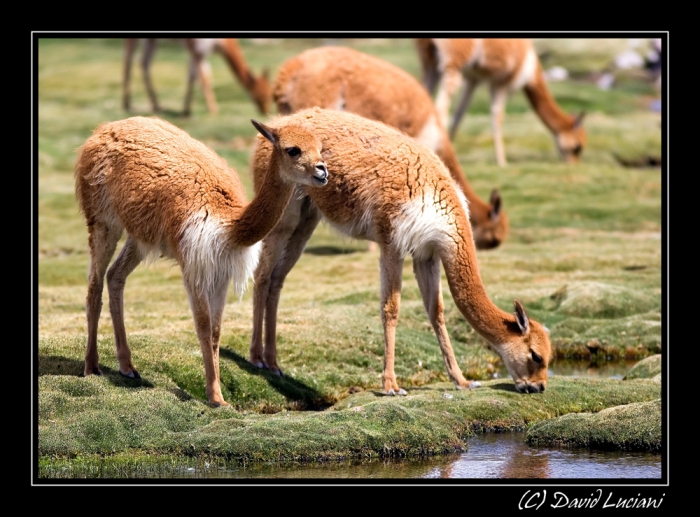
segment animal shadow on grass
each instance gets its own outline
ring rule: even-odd
[[[486,388],[481,387],[473,389],[478,390],[491,389],[518,393],[513,383],[504,382],[498,384],[490,385]],[[437,387],[429,386],[417,386],[413,387],[407,387],[406,390],[408,394],[422,392],[435,391]],[[372,393],[379,397],[386,397],[387,395],[380,390],[373,390]],[[454,388],[450,388],[444,392],[449,394]]]
[[[235,362],[241,370],[253,375],[263,376],[270,386],[292,403],[294,407],[300,410],[322,410],[331,406],[335,402],[313,388],[288,376],[280,377],[267,370],[260,369],[252,365],[244,357],[224,348],[220,348],[220,357]],[[84,361],[53,355],[51,356],[39,356],[37,363],[37,370],[38,376],[49,375],[65,375],[83,377]],[[138,379],[132,379],[121,376],[117,370],[101,365],[103,376],[116,386],[131,387],[143,387],[154,388],[153,383],[144,378]],[[185,391],[181,390],[169,390],[181,400],[188,400],[193,397]],[[229,388],[235,391],[235,386]]]
[[[84,376],[84,361],[58,356],[39,356],[37,363],[38,365],[38,375],[68,375],[82,377]],[[145,379],[133,379],[125,377],[119,374],[118,369],[114,369],[101,365],[102,376],[106,378],[115,386],[137,387],[155,387],[152,383]]]
[[[321,246],[309,247],[304,250],[304,253],[319,256],[339,255],[350,254],[358,252],[360,250],[356,249],[343,247],[333,246],[327,245],[329,246]]]
[[[165,108],[161,108],[159,112],[154,112],[150,110],[146,110],[142,112],[133,109],[128,112],[128,116],[133,116],[156,117],[161,118],[169,120],[175,118],[175,119],[188,120],[190,117],[183,115],[182,111],[173,109]]]
[[[518,393],[516,389],[515,388],[515,384],[511,382],[505,382],[501,383],[492,385],[489,386],[490,389],[506,391],[517,393]]]
[[[295,408],[299,410],[307,410],[318,411],[323,410],[333,405],[335,401],[331,399],[328,395],[324,395],[315,389],[287,375],[283,377],[277,375],[268,370],[259,368],[253,365],[244,357],[228,349],[220,348],[220,359],[226,359],[235,362],[239,368],[249,374],[263,377],[273,389],[290,401]],[[229,388],[235,391],[235,386]]]

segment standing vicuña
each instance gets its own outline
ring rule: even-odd
[[[503,312],[488,298],[480,276],[466,199],[437,155],[405,134],[389,126],[348,112],[312,108],[276,118],[268,123],[272,129],[295,122],[306,125],[323,143],[323,156],[330,172],[328,186],[321,190],[300,186],[275,228],[265,237],[259,263],[254,276],[254,317],[249,359],[252,364],[268,368],[281,375],[276,356],[276,321],[278,304],[285,277],[299,258],[308,240],[323,215],[334,227],[350,237],[375,241],[380,248],[381,294],[380,314],[384,330],[385,347],[382,391],[388,394],[406,394],[398,385],[394,370],[395,331],[398,319],[404,256],[412,253],[413,267],[428,315],[438,340],[448,375],[458,388],[474,387],[463,376],[455,358],[444,320],[440,276],[440,263],[444,267],[455,304],[471,325],[503,359],[519,392],[539,392],[545,389],[551,348],[547,330],[540,324],[529,319],[522,305],[516,300],[514,313]],[[274,149],[265,139],[258,136],[251,161],[255,190],[260,189]],[[265,334],[263,347],[263,321]]]
[[[214,115],[219,111],[213,90],[211,67],[207,57],[215,50],[223,55],[235,75],[248,92],[261,114],[268,114],[271,100],[271,92],[267,69],[259,76],[254,75],[250,70],[244,58],[237,39],[225,38],[220,39],[206,38],[190,38],[182,40],[190,56],[187,87],[183,111],[183,115],[190,116],[194,81],[199,76],[209,112]],[[153,112],[159,112],[160,108],[150,74],[150,66],[158,39],[145,38],[141,64],[143,77]],[[138,38],[127,38],[125,42],[125,54],[123,84],[123,108],[129,112],[131,104],[130,84],[133,55],[138,42]]]
[[[482,82],[489,84],[491,100],[491,120],[497,163],[502,166],[507,165],[501,129],[507,98],[511,92],[522,88],[536,113],[552,134],[560,157],[567,162],[577,163],[587,139],[582,123],[584,112],[576,116],[565,113],[556,102],[547,85],[539,59],[529,39],[437,39],[417,39],[416,44],[423,71],[423,83],[432,96],[438,87],[435,103],[443,125],[447,127],[448,114],[454,95],[463,81],[463,89],[449,129],[450,138],[454,138],[463,115],[467,111],[475,88]]]
[[[388,124],[404,132],[435,152],[445,164],[469,201],[470,217],[475,243],[478,249],[488,249],[496,247],[505,239],[508,231],[508,219],[502,208],[502,199],[497,190],[493,189],[488,203],[479,198],[466,179],[448,135],[439,120],[433,101],[419,81],[399,67],[375,57],[350,48],[327,46],[307,50],[288,60],[281,66],[272,87],[273,97],[281,114],[288,114],[306,108],[317,107],[347,111]]]
[[[88,334],[84,373],[101,375],[98,358],[97,339],[104,278],[106,272],[119,373],[126,377],[141,378],[132,363],[123,318],[123,293],[127,276],[145,259],[162,256],[173,259],[180,265],[204,361],[207,397],[214,406],[227,405],[222,395],[219,378],[219,344],[221,321],[229,283],[233,280],[235,291],[241,295],[258,262],[262,239],[279,220],[297,183],[314,186],[327,184],[327,170],[321,154],[321,143],[307,128],[292,121],[269,130],[254,120],[253,125],[271,141],[271,154],[266,171],[261,170],[258,189],[253,201],[247,204],[244,189],[235,171],[211,149],[168,122],[157,118],[134,117],[101,125],[83,145],[75,166],[75,187],[77,200],[85,217],[89,234],[90,262],[86,307]],[[128,233],[123,248],[108,271],[108,266],[124,229]]]

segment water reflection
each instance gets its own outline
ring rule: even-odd
[[[605,378],[622,379],[628,372],[638,361],[634,360],[607,361],[601,362],[594,362],[567,360],[560,359],[553,362],[549,365],[549,374],[554,375],[568,377],[576,377]],[[505,375],[508,375],[506,370]]]
[[[255,465],[248,467],[202,464],[193,466],[166,476],[175,478],[282,479],[324,480],[337,479],[362,479],[375,480],[408,479],[653,479],[661,479],[661,455],[640,452],[602,451],[583,449],[534,448],[525,444],[525,433],[521,432],[506,433],[489,433],[469,438],[468,452],[419,460],[388,461],[342,462],[284,465],[275,464]]]
[[[661,479],[661,455],[641,452],[597,451],[585,449],[547,449],[530,447],[524,441],[524,433],[488,433],[469,439],[469,450],[445,468],[435,468],[428,475],[420,477],[433,478],[460,478],[539,479]]]

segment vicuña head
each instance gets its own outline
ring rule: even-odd
[[[119,373],[128,378],[141,378],[131,359],[123,317],[123,293],[127,277],[144,259],[162,256],[175,260],[181,268],[204,361],[207,399],[215,406],[227,405],[221,391],[219,377],[219,344],[222,316],[229,284],[233,281],[236,292],[241,295],[258,262],[262,239],[278,222],[297,184],[319,187],[327,183],[327,169],[321,155],[322,143],[307,128],[293,121],[270,128],[253,120],[254,125],[270,143],[271,153],[267,171],[259,171],[261,179],[254,199],[247,204],[244,189],[235,171],[211,149],[168,122],[157,118],[135,117],[100,125],[82,146],[75,167],[75,189],[77,200],[86,220],[89,235],[90,263],[86,307],[88,334],[83,375],[100,374],[97,345],[98,323],[102,306],[102,290],[106,273]],[[111,266],[107,269],[123,231],[128,233],[123,248]]]
[[[558,125],[554,125],[550,128],[558,152],[561,159],[569,163],[575,164],[580,162],[581,154],[587,143],[587,134],[583,125],[583,120],[585,116],[585,110],[577,115],[568,115],[562,114],[562,122]]]
[[[273,86],[273,96],[280,114],[289,114],[302,109],[314,107],[347,111],[390,125],[404,132],[435,152],[448,168],[454,180],[464,192],[470,204],[470,218],[475,242],[477,249],[493,249],[503,242],[508,232],[508,220],[499,191],[494,188],[489,202],[482,200],[468,182],[448,135],[440,121],[436,108],[430,96],[417,79],[402,69],[386,61],[351,48],[330,46],[324,46],[307,50],[289,59],[281,65]]]
[[[272,89],[269,77],[269,68],[264,68],[260,75],[255,75],[250,69],[245,59],[237,39],[228,38],[216,40],[217,47],[224,56],[233,72],[237,76],[244,86],[261,114],[266,115],[270,113],[270,108],[272,101]]]
[[[276,314],[282,287],[286,276],[297,261],[320,219],[324,217],[334,227],[349,237],[377,242],[380,250],[380,316],[384,331],[385,346],[382,392],[393,396],[407,393],[399,386],[394,370],[395,331],[398,319],[404,257],[412,255],[414,271],[427,313],[436,335],[449,377],[457,388],[470,388],[479,385],[465,379],[456,361],[445,324],[440,278],[443,265],[455,304],[470,324],[502,358],[515,382],[516,389],[523,393],[542,392],[546,386],[551,347],[547,329],[528,317],[522,304],[514,300],[514,312],[508,313],[497,307],[487,296],[479,271],[466,198],[455,185],[446,167],[436,154],[407,135],[387,125],[348,112],[313,108],[272,119],[267,126],[272,129],[297,123],[305,126],[320,139],[329,173],[328,184],[325,188],[300,187],[277,225],[264,239],[261,259],[255,272],[253,327],[249,359],[251,363],[281,375],[276,349]],[[274,157],[271,141],[258,137],[251,160],[251,169],[256,190]]]

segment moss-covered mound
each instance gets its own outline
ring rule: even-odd
[[[558,418],[536,423],[527,430],[526,441],[529,445],[543,446],[584,447],[604,449],[646,451],[657,452],[662,451],[662,408],[660,400],[634,403],[605,409],[597,413],[568,414]]]
[[[660,380],[662,364],[661,354],[657,354],[639,361],[639,362],[634,365],[624,377],[625,380],[641,378],[653,378],[658,377]]]

